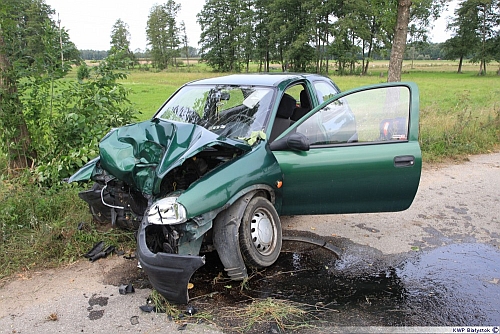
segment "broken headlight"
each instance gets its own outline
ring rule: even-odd
[[[166,197],[156,202],[149,208],[148,215],[148,219],[149,223],[159,225],[171,225],[178,224],[182,223],[186,221],[186,211],[183,205],[177,202],[177,197]]]

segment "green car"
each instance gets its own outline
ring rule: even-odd
[[[195,271],[206,263],[203,253],[216,250],[230,279],[241,280],[247,277],[247,267],[260,268],[271,266],[278,259],[282,244],[282,229],[279,217],[283,215],[306,215],[400,211],[410,207],[418,187],[422,164],[419,143],[419,94],[416,84],[399,82],[368,86],[342,93],[330,79],[317,74],[264,74],[231,75],[188,83],[173,94],[150,120],[112,130],[99,143],[100,155],[71,177],[69,182],[94,180],[93,188],[79,194],[88,203],[95,220],[128,229],[137,229],[137,256],[153,287],[170,301],[176,303],[188,303],[188,282]]]

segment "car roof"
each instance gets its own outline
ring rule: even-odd
[[[232,85],[240,85],[263,86],[277,87],[284,82],[306,79],[312,80],[314,78],[320,78],[325,79],[325,77],[315,74],[289,73],[257,73],[255,74],[234,74],[230,75],[199,80],[188,83],[191,84]]]

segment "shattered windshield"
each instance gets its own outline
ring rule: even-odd
[[[272,99],[273,89],[264,87],[209,85],[188,85],[179,90],[161,109],[155,117],[164,119],[190,123],[199,125],[221,136],[236,138],[247,138],[251,136],[252,132],[264,130]]]

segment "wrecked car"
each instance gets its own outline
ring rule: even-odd
[[[415,83],[387,83],[359,88],[343,93],[329,78],[318,75],[281,73],[232,75],[196,81],[182,86],[167,100],[150,120],[111,130],[99,143],[100,155],[71,177],[69,181],[94,181],[92,188],[79,194],[88,204],[95,220],[128,229],[137,230],[137,256],[153,287],[170,301],[177,303],[188,303],[188,282],[194,272],[206,263],[203,253],[216,250],[230,279],[243,281],[248,275],[248,268],[270,267],[278,258],[282,244],[282,228],[279,216],[401,211],[410,207],[418,187],[422,163],[419,142],[419,93]]]

